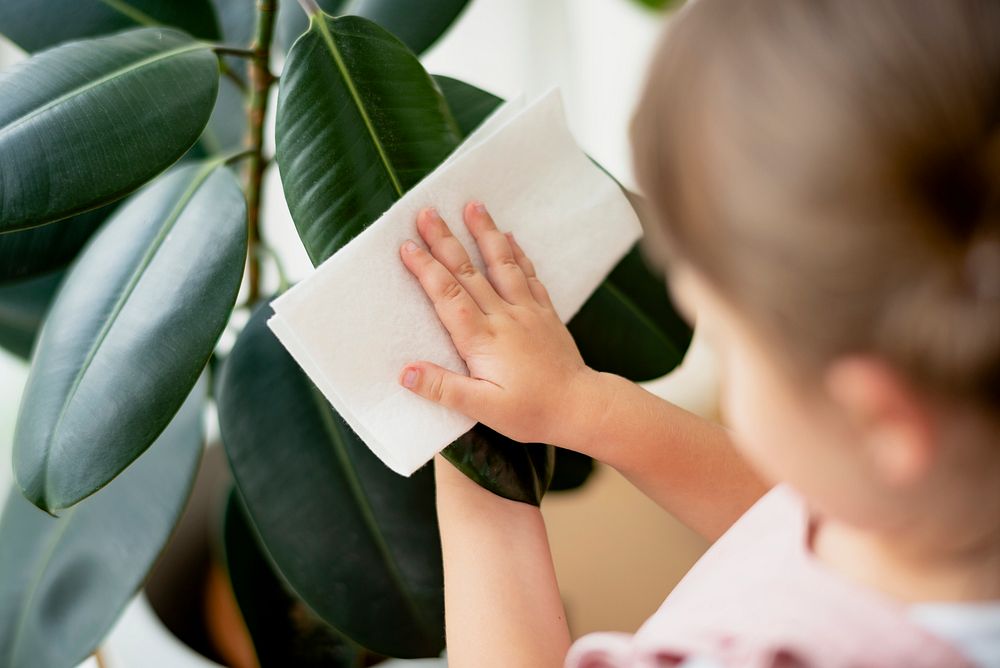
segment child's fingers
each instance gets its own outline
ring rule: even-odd
[[[412,241],[408,241],[400,248],[400,254],[405,266],[419,281],[425,292],[431,300],[440,319],[453,339],[457,342],[466,341],[487,329],[489,325],[486,316],[472,297],[450,272],[429,253]]]
[[[547,290],[542,283],[537,277],[534,266],[510,231],[506,235],[511,246],[515,259],[518,263],[526,277],[529,288],[536,301],[541,305],[548,308],[552,308],[552,304]]]
[[[502,300],[486,277],[475,268],[460,241],[452,235],[447,225],[434,208],[427,208],[420,212],[417,219],[417,227],[421,236],[428,245],[433,256],[444,265],[472,296],[484,312],[488,313],[498,310],[502,304]]]
[[[535,301],[523,272],[515,259],[509,241],[498,229],[482,203],[471,202],[465,206],[464,214],[465,222],[476,241],[487,267],[487,273],[492,284],[501,297],[513,304],[523,304]]]
[[[484,408],[488,406],[490,401],[496,398],[492,395],[500,389],[492,383],[453,372],[430,362],[417,362],[406,365],[399,376],[399,383],[424,398],[478,420],[483,416]]]

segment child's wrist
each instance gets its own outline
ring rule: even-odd
[[[561,402],[562,409],[555,419],[552,439],[548,441],[555,445],[597,458],[601,443],[605,441],[602,428],[614,399],[619,381],[624,380],[618,376],[584,367],[563,394]]]

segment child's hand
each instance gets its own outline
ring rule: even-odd
[[[547,291],[535,275],[532,264],[511,235],[500,232],[483,205],[472,201],[464,210],[465,223],[475,239],[488,270],[485,276],[474,267],[463,247],[434,209],[424,209],[418,217],[417,228],[430,253],[409,240],[399,251],[406,267],[419,280],[470,372],[470,376],[459,375],[429,362],[414,362],[403,368],[400,383],[425,398],[458,411],[520,442],[554,442],[557,428],[567,428],[568,393],[595,375],[585,364],[569,332],[552,307]]]

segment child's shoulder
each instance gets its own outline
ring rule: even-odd
[[[832,666],[857,665],[906,665],[914,668],[969,665],[956,649],[913,621],[902,604],[846,580],[820,565],[808,550],[809,512],[803,500],[791,488],[781,485],[767,493],[705,554],[634,637],[596,636],[575,645],[566,665],[654,665],[659,658],[711,657],[723,665],[758,666],[786,665]]]

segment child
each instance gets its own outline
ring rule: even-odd
[[[417,226],[430,251],[410,242],[401,249],[402,260],[423,286],[472,372],[468,378],[421,361],[406,365],[399,382],[421,396],[460,411],[517,440],[548,442],[582,452],[614,466],[660,504],[716,543],[636,635],[597,634],[571,646],[541,517],[536,508],[491,496],[438,457],[436,463],[444,564],[449,662],[457,668],[492,666],[926,666],[1000,665],[1000,4],[994,0],[696,0],[680,13],[659,50],[632,127],[636,169],[642,187],[658,210],[675,298],[716,346],[724,372],[724,408],[732,434],[673,406],[621,378],[587,369],[516,240],[499,232],[482,204],[471,203],[464,216],[489,269],[480,275],[433,209],[422,212]]]

